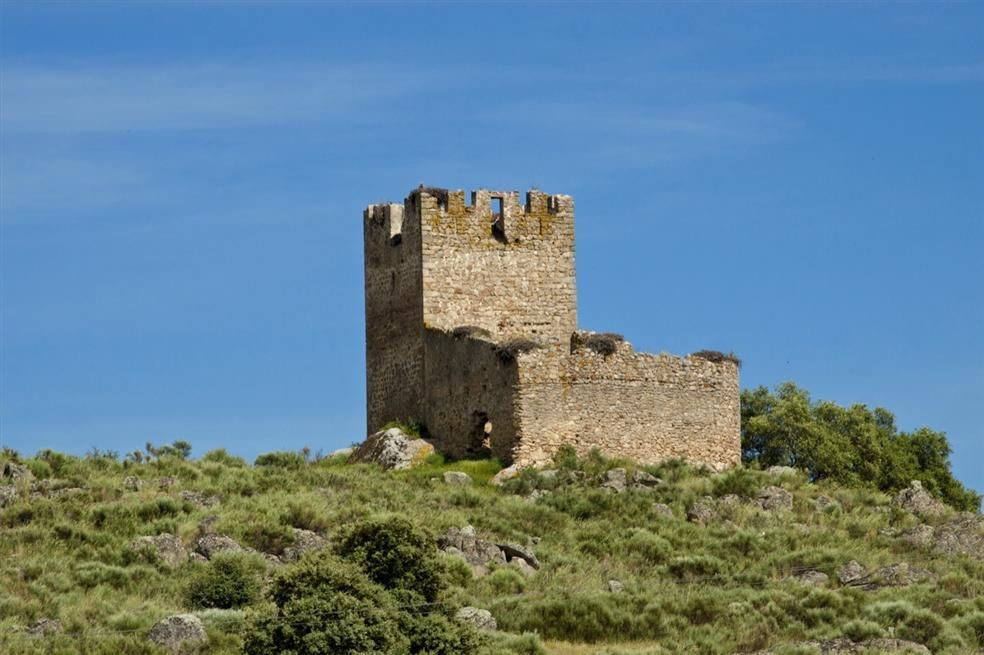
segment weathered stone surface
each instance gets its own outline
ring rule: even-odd
[[[984,560],[984,514],[962,513],[937,526],[920,525],[903,531],[899,536],[901,540],[913,546],[931,549],[947,555],[964,554],[977,559]]]
[[[769,475],[780,477],[788,475],[794,475],[798,473],[798,470],[792,467],[788,466],[777,466],[770,466],[766,471]]]
[[[122,486],[125,490],[130,491],[139,491],[143,485],[143,481],[139,478],[135,476],[130,475],[125,477],[122,482]]]
[[[195,616],[191,614],[181,614],[167,617],[153,626],[148,636],[149,640],[168,650],[172,654],[195,652],[208,641],[207,634],[201,621]]]
[[[195,545],[195,551],[209,559],[220,553],[235,552],[243,552],[244,548],[234,540],[227,536],[212,533],[204,535],[198,539]]]
[[[12,462],[8,462],[4,464],[0,477],[16,482],[23,481],[29,481],[33,479],[33,475],[27,466]]]
[[[792,575],[789,579],[798,583],[818,587],[826,587],[829,583],[829,576],[822,572],[817,570],[809,569],[811,570],[802,571]]]
[[[64,631],[61,622],[57,620],[49,618],[42,618],[37,621],[26,630],[27,634],[34,636],[42,636],[50,634],[59,634]]]
[[[870,591],[885,587],[900,587],[921,582],[930,581],[935,577],[930,571],[917,567],[913,567],[904,561],[891,565],[882,567],[862,577],[851,582],[849,586],[857,587],[867,591]]]
[[[215,495],[207,495],[201,492],[186,490],[179,493],[182,500],[192,503],[200,507],[214,507],[220,503],[219,497]]]
[[[654,488],[664,483],[661,479],[654,476],[643,470],[637,470],[632,475],[632,487],[638,489]]]
[[[872,639],[859,642],[854,642],[845,638],[829,640],[816,640],[797,642],[793,644],[785,644],[772,649],[761,650],[749,655],[773,655],[780,652],[786,652],[794,649],[798,652],[808,652],[812,651],[821,655],[860,655],[867,654],[874,655],[889,652],[909,653],[915,655],[931,655],[931,651],[927,647],[914,642],[897,639]]]
[[[443,479],[445,483],[451,486],[467,486],[472,484],[473,482],[472,478],[467,473],[456,471],[448,471],[443,474]]]
[[[468,606],[460,608],[456,614],[456,619],[464,623],[469,623],[480,630],[487,631],[493,631],[497,629],[497,623],[495,619],[488,610]]]
[[[922,487],[922,483],[918,480],[913,480],[908,488],[900,490],[892,499],[892,505],[924,517],[933,517],[947,513],[948,509],[946,505],[934,497]]]
[[[9,485],[0,486],[0,507],[3,507],[13,502],[17,498],[18,494],[16,487]]]
[[[767,486],[758,492],[756,499],[761,508],[768,511],[785,510],[791,510],[793,505],[793,497],[791,493],[779,487],[773,486]]]
[[[616,594],[624,592],[624,586],[622,582],[616,579],[608,580],[608,587],[610,592]]]
[[[387,469],[396,470],[408,469],[415,465],[422,463],[427,456],[434,452],[433,446],[427,441],[423,439],[411,437],[398,428],[394,427],[387,430],[374,433],[355,449],[349,458],[349,462],[356,463],[375,463]]]
[[[615,493],[620,493],[625,491],[627,487],[627,471],[623,468],[613,468],[605,472],[604,480],[601,487]]]
[[[532,551],[517,544],[511,543],[503,543],[497,545],[505,556],[507,561],[511,561],[515,559],[519,559],[523,560],[533,568],[540,569],[540,564]]]
[[[474,527],[469,525],[462,528],[451,528],[445,534],[438,538],[438,547],[443,551],[462,556],[471,566],[486,566],[492,563],[507,564],[507,558],[497,544],[477,537]]]
[[[673,511],[671,507],[663,503],[654,503],[653,507],[653,511],[659,516],[670,518],[674,517]]]
[[[706,524],[716,519],[718,515],[716,505],[713,498],[705,496],[693,504],[687,511],[687,518],[689,521],[701,524]]]
[[[367,360],[367,424],[374,431],[397,417],[427,424],[435,448],[455,457],[487,453],[506,462],[537,466],[549,463],[560,446],[569,445],[582,455],[597,447],[607,454],[648,464],[679,456],[720,470],[740,461],[739,363],[732,357],[704,351],[685,357],[637,353],[621,336],[577,330],[574,254],[574,202],[569,196],[531,190],[523,203],[518,192],[477,190],[468,204],[463,191],[418,187],[401,203],[370,204],[363,214]]]
[[[327,545],[327,541],[323,537],[312,531],[296,528],[292,528],[294,539],[293,544],[285,549],[280,559],[285,562],[296,562],[306,553],[322,549]]]
[[[490,483],[495,486],[500,486],[508,480],[518,476],[519,474],[519,468],[515,466],[511,466],[504,468],[497,473],[491,478]]]
[[[517,570],[525,576],[531,576],[537,571],[525,561],[527,560],[519,558],[514,558],[508,561],[508,566]]]
[[[867,570],[859,563],[855,560],[850,560],[839,569],[837,573],[838,580],[841,584],[846,586],[853,585],[858,583],[867,577]]]
[[[836,501],[825,495],[819,495],[814,501],[814,506],[818,512],[824,512],[829,508],[838,506],[840,504]]]
[[[161,478],[156,481],[156,484],[159,490],[164,491],[168,490],[178,484],[177,478],[170,476]]]
[[[337,449],[331,452],[329,455],[331,457],[350,456],[354,452],[355,448],[354,446],[349,446],[351,447],[346,447]]]
[[[163,533],[156,536],[144,536],[136,538],[127,545],[129,550],[141,552],[149,552],[170,566],[177,566],[188,560],[188,554],[180,538],[174,534]]]

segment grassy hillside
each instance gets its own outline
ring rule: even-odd
[[[716,475],[675,462],[644,469],[664,483],[617,493],[605,487],[608,469],[625,467],[630,483],[637,468],[630,463],[562,457],[556,474],[525,473],[499,488],[488,483],[500,466],[491,460],[445,463],[434,455],[419,469],[388,473],[374,466],[347,464],[344,456],[313,460],[296,452],[265,456],[252,466],[219,450],[191,462],[178,447],[139,464],[96,453],[80,459],[48,451],[28,460],[6,451],[0,461],[20,461],[34,477],[0,481],[12,487],[0,512],[0,653],[157,653],[146,634],[158,620],[175,613],[196,612],[208,630],[206,653],[242,653],[242,635],[254,612],[265,607],[271,576],[297,566],[273,558],[290,559],[298,529],[314,531],[336,545],[355,527],[372,518],[405,517],[433,540],[450,528],[471,525],[489,541],[530,545],[542,567],[534,572],[493,565],[487,575],[477,578],[458,556],[437,554],[447,584],[436,603],[411,607],[412,612],[450,614],[464,604],[490,610],[501,632],[527,637],[486,636],[483,653],[747,653],[812,639],[896,637],[924,644],[937,653],[974,653],[984,648],[984,561],[966,554],[943,554],[931,528],[957,520],[954,513],[925,520],[891,505],[890,497],[876,491],[810,484],[801,473],[774,474],[744,469]],[[205,530],[224,535],[257,552],[209,562],[186,560],[173,566],[130,543],[141,535],[175,534],[188,549]],[[755,498],[769,485],[792,492],[792,509],[763,509]],[[237,579],[240,610],[202,608],[228,592],[220,585]],[[870,574],[850,584],[839,581],[838,571],[853,559]],[[56,619],[64,632],[33,637],[27,630],[42,618]],[[444,471],[464,471],[475,480],[471,485],[451,486],[442,479]],[[687,519],[690,509],[704,509],[703,522]]]

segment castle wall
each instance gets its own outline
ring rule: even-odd
[[[423,319],[421,253],[421,236],[414,206],[410,204],[383,204],[369,206],[364,214],[364,256],[366,321],[367,425],[370,434],[393,419],[421,420],[423,413],[421,398],[423,385]]]
[[[734,466],[740,460],[740,420],[738,366],[732,361],[713,362],[702,358],[634,353],[628,343],[620,343],[616,353],[606,356],[584,348],[575,352],[562,347],[525,353],[519,356],[516,408],[519,437],[514,460],[523,465],[544,463],[561,445],[569,444],[582,454],[596,447],[608,456],[628,458],[646,464],[677,457],[719,468]]]
[[[487,339],[458,336],[429,328],[425,332],[425,362],[426,422],[436,448],[441,452],[454,457],[479,456],[493,456],[506,461],[511,460],[516,438],[514,423],[513,396],[517,375],[516,360],[501,355],[495,344]]]
[[[530,191],[525,206],[519,204],[519,194],[515,192],[478,191],[472,194],[472,205],[466,205],[463,191],[418,190],[409,199],[419,204],[421,221],[423,265],[423,309],[426,325],[447,330],[466,325],[482,327],[499,339],[519,336],[548,341],[566,341],[576,326],[576,297],[574,271],[574,206],[571,197]],[[502,219],[493,221],[493,201],[498,198],[502,204]]]

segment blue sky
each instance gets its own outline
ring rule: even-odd
[[[365,436],[361,213],[366,203],[401,199],[419,183],[457,188],[539,188],[576,197],[579,320],[587,328],[622,332],[641,350],[685,353],[708,347],[740,354],[744,387],[793,380],[821,399],[888,407],[905,430],[927,425],[950,435],[958,477],[984,492],[984,9],[976,3],[532,4],[6,3],[1,13],[2,243],[2,443],[30,453],[43,447],[82,452],[93,446],[124,451],[183,437],[200,453],[220,445],[247,457],[277,448],[339,448]]]

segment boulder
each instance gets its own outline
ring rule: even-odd
[[[863,580],[868,575],[866,569],[859,563],[855,560],[850,560],[839,569],[837,573],[837,578],[840,584],[847,586],[854,585]]]
[[[789,466],[779,466],[778,465],[769,467],[765,472],[771,476],[780,477],[788,475],[794,475],[798,473],[798,470]]]
[[[491,478],[490,483],[495,486],[500,486],[508,480],[518,476],[519,474],[519,469],[514,465],[502,469]]]
[[[178,566],[188,560],[188,554],[180,538],[174,534],[163,533],[156,536],[144,536],[136,538],[128,544],[128,550],[142,552],[150,552],[169,566]]]
[[[627,487],[627,471],[623,468],[614,468],[606,471],[601,487],[615,493],[621,493],[625,491]]]
[[[610,592],[614,594],[623,593],[624,591],[624,587],[623,583],[616,579],[608,580],[608,587]]]
[[[859,642],[855,642],[846,638],[827,640],[813,640],[781,645],[771,649],[757,651],[749,655],[773,655],[792,651],[818,653],[822,655],[856,655],[868,654],[872,655],[890,652],[908,653],[922,655],[931,655],[931,651],[926,647],[915,642],[896,639],[871,639]]]
[[[17,489],[11,485],[0,486],[0,508],[1,508],[13,502],[17,498],[18,494]]]
[[[64,632],[62,624],[57,620],[49,618],[42,618],[37,621],[26,630],[27,634],[34,636],[44,636],[50,634],[60,634]]]
[[[931,572],[925,569],[911,566],[907,563],[902,562],[882,567],[850,584],[866,591],[871,591],[886,587],[902,587],[921,582],[933,580],[934,576]]]
[[[664,483],[662,480],[654,476],[643,470],[637,470],[632,475],[632,487],[636,489],[644,489],[656,487]]]
[[[531,576],[537,571],[523,559],[519,558],[514,558],[508,561],[508,566],[515,569],[525,576]]]
[[[908,488],[902,489],[892,498],[892,505],[923,517],[930,517],[939,516],[947,512],[947,506],[935,498],[922,487],[922,483],[918,480],[913,480]]]
[[[186,490],[179,493],[182,500],[189,502],[200,507],[209,508],[218,505],[220,501],[219,497],[215,495],[207,495],[203,493],[195,491]]]
[[[354,452],[355,448],[351,446],[333,450],[329,455],[329,457],[344,456],[350,456]]]
[[[670,518],[674,517],[673,511],[671,507],[663,503],[654,503],[652,508],[654,513],[658,516]]]
[[[506,543],[497,545],[505,556],[507,562],[517,559],[523,560],[534,569],[540,569],[540,564],[532,551],[514,543]]]
[[[479,630],[488,631],[493,631],[497,629],[497,623],[495,619],[488,610],[468,606],[460,608],[456,614],[456,619],[461,622],[470,624]]]
[[[467,473],[456,471],[448,471],[443,474],[443,479],[445,483],[451,486],[467,486],[472,484],[473,482],[472,478]]]
[[[130,475],[125,477],[122,482],[123,490],[132,491],[139,491],[143,485],[143,481],[139,478],[135,476]]]
[[[350,456],[348,461],[352,463],[374,463],[390,470],[399,470],[408,469],[423,462],[425,458],[434,452],[434,447],[424,439],[411,437],[396,427],[377,432],[370,436],[361,444],[357,446]]]
[[[786,510],[791,510],[793,505],[793,497],[791,493],[777,486],[767,486],[757,493],[756,500],[762,509],[767,511]]]
[[[195,615],[189,614],[170,615],[153,626],[148,636],[149,640],[174,654],[194,652],[207,642],[207,633],[201,621]]]
[[[961,513],[938,526],[921,525],[902,531],[898,538],[910,545],[930,549],[946,555],[954,555],[963,554],[979,560],[984,560],[984,515],[966,512]]]
[[[789,580],[805,585],[817,587],[826,587],[829,582],[829,578],[824,572],[812,569],[799,572],[789,577]]]
[[[701,524],[705,524],[717,518],[717,510],[713,497],[705,496],[693,504],[687,511],[687,518],[689,521]]]
[[[294,541],[292,545],[284,549],[283,553],[280,559],[284,562],[296,562],[306,553],[322,549],[327,545],[327,541],[323,537],[312,531],[301,529],[293,528]]]
[[[204,535],[197,540],[194,550],[209,559],[220,553],[225,553],[230,552],[234,553],[243,552],[244,550],[236,541],[227,536],[213,533],[209,533]]]
[[[494,543],[478,538],[474,527],[469,525],[462,528],[451,528],[437,540],[439,549],[448,553],[461,556],[469,564],[473,567],[473,571],[480,577],[483,571],[475,567],[481,567],[487,572],[488,565],[494,563],[507,564],[507,558],[499,546]]]
[[[30,481],[34,477],[28,467],[24,465],[12,462],[8,462],[4,464],[0,477],[16,482],[23,481]]]

